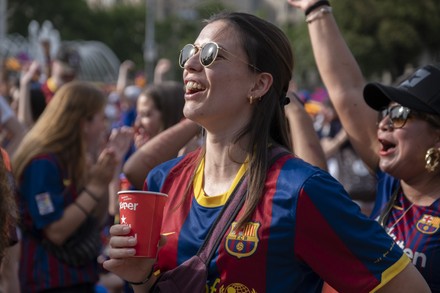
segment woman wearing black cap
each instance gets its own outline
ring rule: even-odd
[[[378,184],[375,206],[371,217],[377,219],[403,249],[425,278],[433,292],[440,292],[440,199],[440,69],[430,64],[419,69],[399,85],[395,87],[372,83],[366,85],[359,67],[344,40],[332,15],[329,1],[303,0],[298,1],[288,0],[291,5],[305,11],[313,50],[318,68],[334,105],[355,149],[372,171],[377,174]]]

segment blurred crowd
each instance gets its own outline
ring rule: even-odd
[[[146,167],[140,173],[128,165],[125,173],[121,170],[129,158],[145,144],[162,131],[179,123],[190,131],[188,138],[171,156],[175,156],[194,150],[200,143],[200,127],[185,120],[183,116],[183,83],[165,79],[172,67],[171,60],[159,59],[152,80],[148,86],[144,77],[134,74],[137,65],[128,59],[121,63],[116,84],[103,84],[77,79],[81,68],[81,57],[78,50],[72,45],[62,44],[54,56],[50,56],[50,43],[40,42],[47,61],[42,64],[26,56],[12,56],[3,61],[0,73],[0,140],[3,153],[6,181],[10,195],[4,193],[2,207],[7,230],[4,244],[0,247],[5,249],[0,278],[0,292],[20,292],[32,292],[65,286],[86,292],[91,288],[74,286],[85,282],[99,292],[119,292],[132,290],[121,279],[105,271],[100,264],[105,260],[109,226],[118,222],[118,211],[117,194],[119,190],[134,188],[125,174],[139,178],[137,188],[141,189]],[[98,219],[99,253],[86,262],[72,269],[65,265],[68,260],[61,261],[41,253],[38,248],[55,249],[47,243],[63,246],[79,237],[83,239],[90,236],[79,233],[83,225],[91,228],[90,215]],[[107,168],[108,177],[94,180],[105,187],[93,190],[87,187],[101,168]],[[74,211],[72,219],[64,218],[71,204],[86,216],[79,221],[79,225],[70,226],[73,219],[78,219]],[[85,201],[82,206],[73,200],[86,189],[93,203]],[[55,199],[52,194],[53,189],[59,189],[59,196],[70,190],[72,198]],[[39,261],[28,261],[45,257],[60,264],[52,266]],[[55,210],[58,215],[49,221],[44,217]],[[74,276],[82,273],[88,275],[81,283]],[[67,232],[57,241],[58,228]],[[133,164],[137,164],[151,161],[147,158],[143,160],[135,159]],[[54,275],[55,268],[64,272],[58,274]],[[12,158],[14,169],[13,173],[9,162]],[[56,177],[47,182],[45,176]],[[29,267],[19,272],[19,266]],[[105,157],[114,161],[105,163]],[[35,277],[37,273],[46,277]]]

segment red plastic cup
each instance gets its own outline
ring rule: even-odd
[[[155,258],[157,253],[158,243],[160,239],[160,235],[162,222],[164,205],[168,197],[167,194],[155,192],[143,191],[126,190],[118,192],[119,200],[120,223],[131,227],[130,235],[131,235],[137,238],[136,252],[135,257],[142,257]]]

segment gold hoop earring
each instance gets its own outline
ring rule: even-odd
[[[433,148],[435,147],[428,149],[427,153],[426,151],[425,160],[426,164],[425,167],[429,172],[433,172],[436,170],[440,163],[440,149],[438,148]]]

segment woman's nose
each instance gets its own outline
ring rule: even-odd
[[[203,67],[200,62],[199,59],[200,50],[197,52],[192,56],[185,62],[184,69],[189,70],[194,70],[198,71],[202,69]]]

